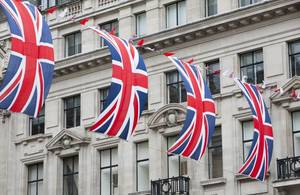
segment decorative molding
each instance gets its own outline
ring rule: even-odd
[[[26,137],[27,138],[18,139],[14,141],[14,144],[17,145],[21,144],[26,145],[31,142],[42,142],[47,139],[50,138],[52,138],[52,134],[48,133],[49,134],[40,134],[32,136]]]
[[[222,178],[217,178],[211,179],[200,181],[200,185],[206,187],[212,186],[215,185],[222,185],[226,184],[227,180],[226,178],[220,177]]]
[[[85,145],[90,143],[91,139],[87,137],[83,137],[78,135],[71,131],[67,130],[63,130],[59,133],[51,140],[46,144],[46,148],[50,151],[54,152],[56,154],[60,154],[61,151],[64,150],[68,149],[73,148],[76,150],[79,150],[81,146],[81,145]]]
[[[0,108],[0,119],[2,119],[2,123],[4,124],[6,120],[7,117],[8,119],[11,115],[11,113],[10,112],[6,110],[1,110]]]
[[[156,129],[168,127],[172,127],[177,126],[182,124],[185,119],[186,112],[186,108],[182,105],[181,104],[171,103],[173,104],[168,104],[159,109],[156,113],[153,114],[149,120],[148,125],[149,128],[152,129]]]

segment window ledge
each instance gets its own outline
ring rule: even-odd
[[[149,191],[143,191],[139,192],[130,193],[127,195],[149,195],[152,193]]]
[[[32,142],[36,141],[38,142],[42,142],[46,139],[48,138],[52,138],[52,134],[48,133],[49,134],[39,134],[32,136],[31,136],[24,138],[15,140],[15,145],[24,144],[22,145],[26,145],[29,143],[27,142]]]
[[[258,181],[256,179],[248,178],[250,177],[240,174],[235,174],[235,179],[238,181]],[[266,175],[265,179],[268,179],[269,175],[270,177],[270,172],[268,171]]]
[[[200,185],[205,187],[206,186],[218,185],[222,184],[226,184],[227,180],[226,178],[220,177],[222,178],[217,178],[211,179],[200,181]]]

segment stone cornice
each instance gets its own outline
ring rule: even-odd
[[[226,13],[207,18],[175,28],[166,30],[150,35],[144,37],[146,46],[153,48],[157,50],[164,48],[172,47],[180,44],[206,38],[210,36],[244,27],[285,16],[297,12],[300,8],[300,2],[297,0],[273,0],[244,8],[240,8]],[[108,67],[103,65],[111,63],[110,53],[107,48],[103,48],[87,53],[80,54],[75,56],[56,61],[55,73],[55,77],[63,76],[78,71],[96,67],[101,67],[104,69]],[[159,55],[156,53],[150,54],[149,51],[143,50],[141,51],[145,54],[154,55]]]

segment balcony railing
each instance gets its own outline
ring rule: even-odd
[[[151,181],[151,195],[189,195],[189,184],[190,178],[181,176],[180,177],[176,177],[165,179],[161,179],[153,181]]]
[[[300,178],[300,156],[296,157],[294,157],[282,159],[278,159],[277,161],[277,165],[278,179],[281,180],[296,178]]]
[[[103,8],[111,6],[120,2],[120,0],[98,0],[98,6],[101,8]]]

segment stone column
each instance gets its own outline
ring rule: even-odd
[[[125,38],[123,39],[128,39],[133,36],[134,33],[133,28],[133,21],[132,8],[129,6],[121,8],[120,7],[119,14],[119,33],[120,37]]]

